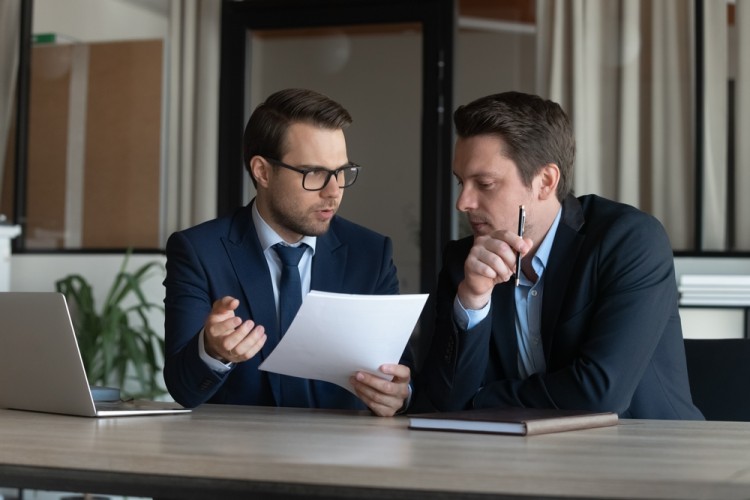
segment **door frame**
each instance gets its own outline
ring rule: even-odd
[[[420,291],[428,294],[435,289],[443,248],[451,236],[452,195],[451,191],[452,123],[451,116],[453,88],[453,45],[455,34],[456,8],[454,0],[248,0],[242,1],[222,0],[218,159],[218,215],[227,215],[243,204],[242,134],[244,127],[245,96],[248,89],[246,79],[246,31],[257,29],[283,29],[365,24],[419,23],[422,28],[422,74],[420,252]]]

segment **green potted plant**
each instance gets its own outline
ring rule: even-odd
[[[166,393],[159,383],[164,353],[164,341],[150,325],[148,314],[151,310],[165,311],[163,306],[149,301],[142,290],[143,282],[157,274],[163,275],[164,267],[159,261],[148,262],[132,272],[125,270],[131,253],[129,250],[111,286],[101,309],[97,309],[91,284],[80,274],[72,274],[56,281],[56,289],[65,295],[70,307],[72,320],[75,327],[80,351],[90,385],[118,387],[124,395],[135,398],[152,398]]]

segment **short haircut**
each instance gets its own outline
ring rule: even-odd
[[[279,160],[286,154],[285,138],[289,126],[295,123],[305,123],[333,130],[346,128],[352,121],[350,114],[344,107],[321,93],[305,89],[284,89],[271,95],[253,111],[244,131],[243,144],[244,162],[254,184],[256,184],[249,165],[251,158],[257,155]]]
[[[517,165],[523,183],[529,188],[533,179],[545,164],[555,163],[560,168],[560,179],[556,194],[558,200],[563,201],[568,194],[572,192],[573,166],[575,155],[575,140],[570,120],[559,104],[534,95],[517,92],[505,92],[480,98],[458,107],[454,114],[454,121],[458,136],[465,138],[482,135],[497,135],[503,142],[503,154]]]

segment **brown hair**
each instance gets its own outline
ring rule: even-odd
[[[458,108],[453,115],[458,137],[469,137],[488,134],[499,136],[504,145],[504,155],[515,162],[525,186],[530,186],[533,179],[543,166],[552,163],[556,164],[560,170],[560,179],[556,193],[558,200],[562,201],[572,190],[573,165],[575,154],[575,140],[570,121],[558,103],[534,95],[517,92],[505,92],[480,98]]]
[[[345,129],[352,121],[351,116],[343,106],[324,95],[311,90],[301,89],[285,89],[272,94],[254,110],[245,128],[243,142],[244,161],[254,185],[256,182],[249,167],[250,159],[257,155],[279,160],[286,154],[284,142],[290,124],[303,122],[329,129]]]

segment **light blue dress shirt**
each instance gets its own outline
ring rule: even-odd
[[[560,209],[553,223],[535,254],[532,260],[532,266],[538,278],[534,284],[521,272],[519,285],[515,290],[516,316],[515,320],[518,349],[518,368],[520,377],[524,379],[535,373],[544,373],[546,369],[541,334],[541,317],[544,286],[544,274],[563,209]],[[454,302],[454,316],[457,326],[463,330],[469,330],[475,326],[489,314],[491,301],[480,310],[469,310],[464,308],[457,296]]]

